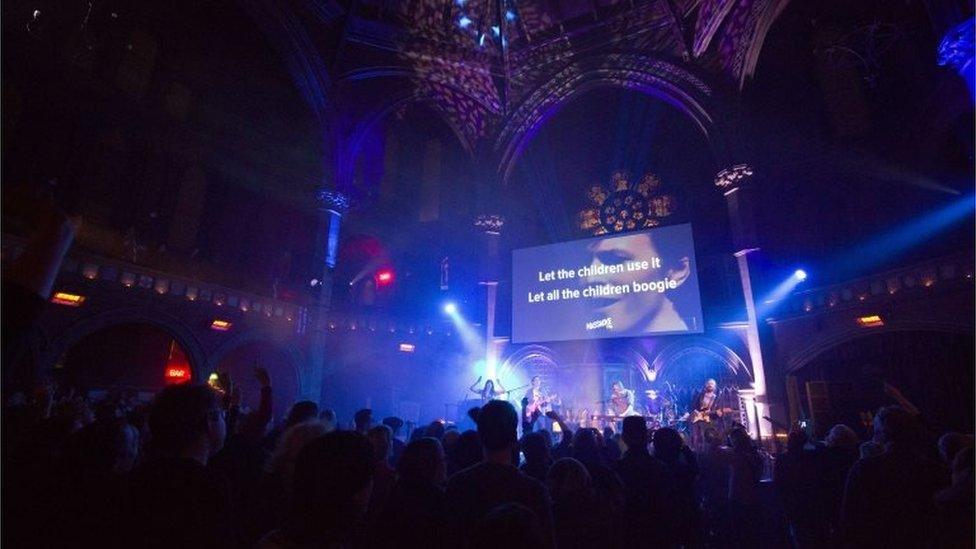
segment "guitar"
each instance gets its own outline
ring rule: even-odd
[[[527,403],[523,409],[523,419],[526,421],[531,421],[533,417],[537,412],[541,414],[547,411],[552,403],[558,400],[558,395],[554,394],[548,394],[543,396],[533,403]]]
[[[725,407],[727,408],[720,408],[709,411],[703,411],[695,410],[690,413],[688,419],[689,423],[693,424],[699,422],[704,422],[708,423],[712,421],[712,419],[721,417],[725,414],[735,411],[731,408]]]

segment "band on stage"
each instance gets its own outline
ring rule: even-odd
[[[481,385],[481,376],[467,389],[478,397],[482,405],[493,399],[507,399],[512,394],[526,390],[520,401],[523,433],[528,433],[537,428],[560,428],[547,417],[549,411],[556,411],[560,417],[580,427],[610,428],[619,431],[623,418],[631,416],[643,416],[651,430],[663,427],[675,428],[686,435],[692,448],[701,450],[705,443],[705,433],[709,430],[725,431],[728,421],[723,421],[737,411],[726,402],[721,402],[719,387],[715,379],[708,379],[700,389],[694,393],[688,406],[684,408],[684,413],[672,386],[666,381],[660,389],[649,389],[644,392],[644,398],[639,398],[635,390],[627,388],[620,379],[612,383],[606,399],[594,402],[589,406],[574,408],[564,407],[560,396],[544,385],[541,376],[532,376],[529,384],[507,390],[498,379],[488,379]]]

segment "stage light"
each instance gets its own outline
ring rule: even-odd
[[[387,285],[393,282],[394,276],[393,271],[388,269],[384,269],[377,272],[376,277],[375,276],[377,285]]]
[[[470,18],[466,16],[463,16],[459,19],[458,24],[460,28],[466,28],[473,22]]]
[[[453,315],[457,313],[458,309],[456,303],[452,302],[447,302],[443,307],[444,312],[449,315]]]
[[[856,318],[857,323],[862,327],[869,328],[876,327],[880,327],[884,326],[884,322],[880,315],[867,315]]]
[[[756,312],[758,317],[764,317],[772,313],[782,300],[789,296],[798,285],[808,278],[806,271],[802,269],[796,269],[792,274],[784,279],[756,302]]]
[[[84,302],[86,298],[84,296],[62,292],[56,292],[51,299],[51,303],[73,307],[80,307]]]

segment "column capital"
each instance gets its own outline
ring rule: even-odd
[[[725,191],[731,191],[747,184],[750,179],[754,176],[755,172],[754,168],[748,164],[742,163],[731,166],[720,171],[716,174],[714,182],[717,187]]]
[[[320,211],[325,211],[332,212],[340,216],[344,215],[349,208],[350,204],[349,196],[339,191],[329,188],[321,187],[315,191],[315,197]]]
[[[474,223],[475,227],[481,229],[484,233],[494,235],[500,234],[505,221],[504,217],[498,214],[482,214],[477,216]]]

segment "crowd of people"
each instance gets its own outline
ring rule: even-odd
[[[580,547],[823,547],[965,547],[973,544],[973,438],[950,432],[929,447],[917,417],[899,407],[885,407],[875,416],[874,437],[864,443],[844,424],[833,427],[824,441],[810,441],[801,429],[790,433],[787,452],[776,456],[773,479],[763,478],[767,457],[742,427],[723,437],[706,430],[706,449],[694,452],[679,432],[667,427],[649,431],[643,417],[625,417],[620,431],[573,427],[555,412],[547,412],[556,427],[518,436],[519,414],[509,402],[494,399],[470,412],[477,429],[463,432],[441,420],[407,430],[396,416],[375,421],[370,410],[360,410],[347,425],[331,410],[309,401],[294,403],[282,421],[275,422],[270,375],[259,367],[255,373],[263,389],[252,410],[220,388],[188,384],[166,387],[146,406],[113,394],[94,404],[83,398],[46,389],[8,400],[4,413],[4,542],[16,547],[256,547],[262,549],[320,547]]]

